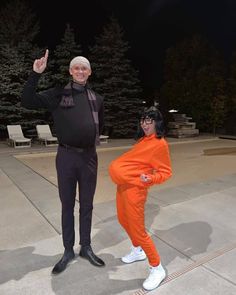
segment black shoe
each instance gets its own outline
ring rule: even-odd
[[[65,270],[67,266],[68,263],[74,259],[75,255],[73,250],[65,250],[64,254],[61,259],[54,267],[52,271],[52,274],[58,274]]]
[[[92,246],[82,246],[79,254],[80,256],[86,259],[92,264],[99,267],[105,266],[105,265],[104,261],[95,255],[91,247]]]

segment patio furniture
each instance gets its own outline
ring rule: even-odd
[[[31,139],[29,138],[24,137],[24,135],[22,131],[21,125],[7,125],[7,129],[9,137],[8,140],[8,144],[14,147],[14,148],[18,148],[31,147]]]
[[[54,146],[58,145],[58,141],[57,137],[53,136],[50,128],[48,124],[44,124],[46,125],[36,125],[37,134],[38,136],[38,140],[43,144],[45,144],[45,146]]]
[[[99,138],[100,138],[100,142],[103,143],[108,143],[109,136],[105,135],[100,135]]]

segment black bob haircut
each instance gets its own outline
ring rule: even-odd
[[[155,106],[150,106],[152,107],[148,107],[144,108],[142,112],[140,113],[138,127],[137,133],[135,137],[136,141],[137,140],[145,135],[145,134],[140,124],[140,119],[143,119],[148,117],[154,120],[155,121],[155,125],[156,137],[160,139],[160,138],[164,137],[165,134],[163,117],[161,113]]]

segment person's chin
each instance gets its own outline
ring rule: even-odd
[[[147,130],[143,130],[145,135],[148,136],[149,135],[149,131]]]
[[[86,81],[84,80],[76,80],[75,82],[81,85],[85,85],[86,83]]]
[[[152,135],[154,133],[150,132],[146,132],[145,135],[148,136]]]

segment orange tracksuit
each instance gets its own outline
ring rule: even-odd
[[[172,174],[169,152],[168,145],[164,138],[158,139],[155,134],[141,138],[133,147],[133,148],[116,159],[112,161],[109,167],[109,172],[112,179],[117,185],[117,193],[116,198],[118,219],[120,223],[126,231],[135,247],[141,246],[147,256],[151,266],[157,266],[160,262],[160,257],[151,238],[147,233],[145,228],[144,211],[145,203],[147,196],[147,191],[150,186],[155,184],[159,184],[167,180]],[[151,182],[147,183],[142,182],[140,178],[140,174],[146,174],[151,178]]]

